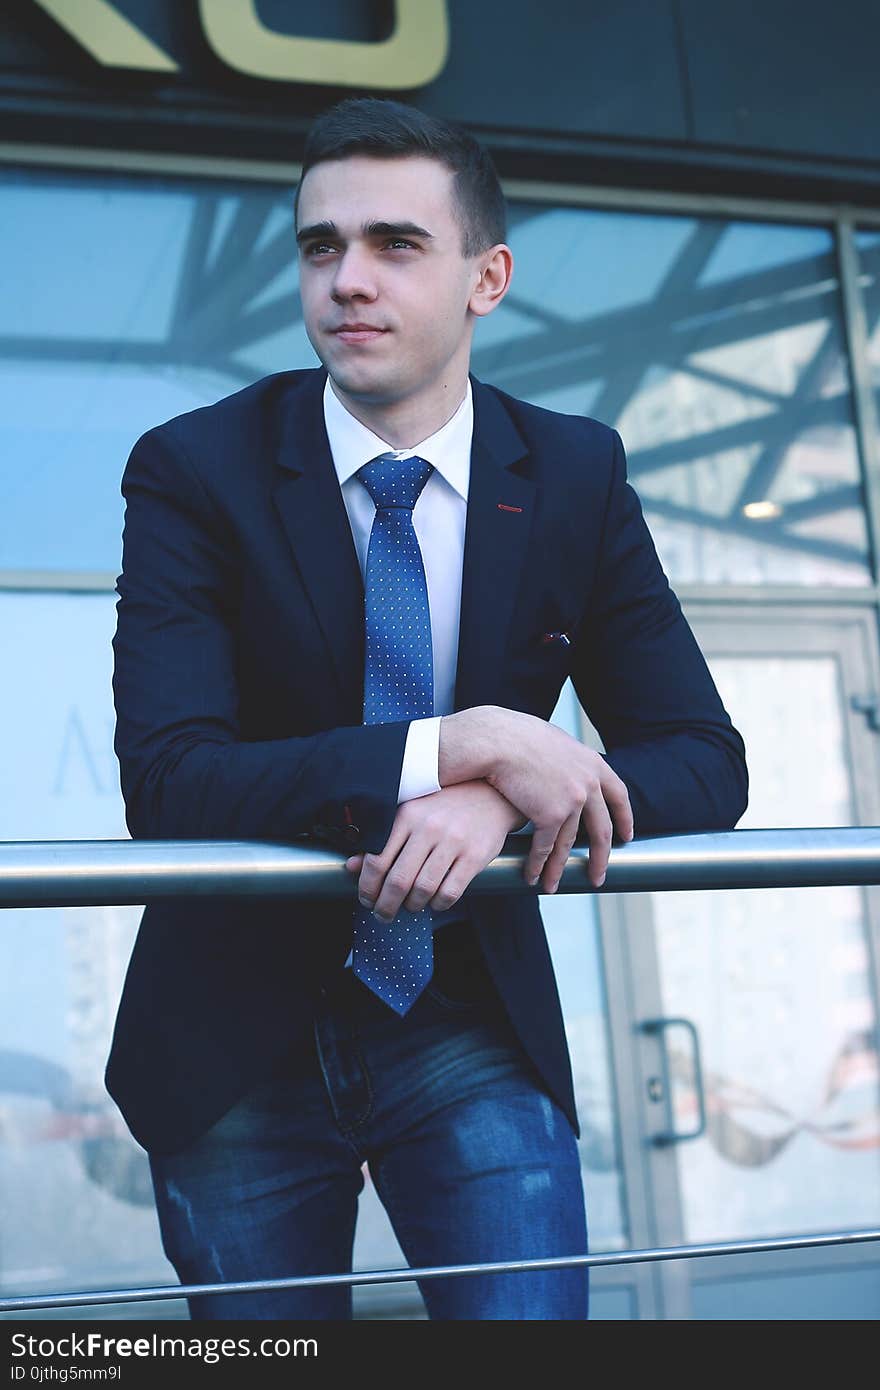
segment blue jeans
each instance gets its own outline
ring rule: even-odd
[[[150,1159],[164,1249],[184,1284],[349,1272],[364,1161],[411,1267],[585,1254],[588,1247],[579,1155],[569,1121],[543,1089],[493,994],[474,1000],[451,999],[432,982],[405,1018],[399,1018],[347,971],[318,1008],[312,1054],[289,1058],[186,1150]],[[418,1281],[430,1319],[586,1319],[589,1275],[583,1266],[548,1271],[452,1276]],[[195,1297],[189,1301],[192,1319],[347,1319],[353,1315],[350,1285],[325,1288]]]

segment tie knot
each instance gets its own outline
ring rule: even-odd
[[[412,511],[433,469],[433,465],[418,456],[399,458],[392,454],[384,454],[372,460],[358,470],[357,474],[369,493],[377,508],[405,508]]]

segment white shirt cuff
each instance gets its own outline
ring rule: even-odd
[[[404,752],[398,795],[398,804],[419,797],[439,791],[439,748],[441,715],[410,721]]]

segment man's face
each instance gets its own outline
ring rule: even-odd
[[[298,229],[301,298],[308,337],[335,384],[354,399],[375,404],[393,403],[413,396],[467,370],[474,319],[467,306],[479,274],[479,258],[465,259],[462,253],[462,231],[453,211],[453,175],[442,163],[428,157],[374,158],[360,155],[315,165],[304,178],[299,194]]]

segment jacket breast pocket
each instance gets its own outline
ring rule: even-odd
[[[511,697],[516,706],[545,718],[549,716],[570,673],[574,637],[571,628],[561,624],[533,629],[513,647],[509,654],[506,674]]]

